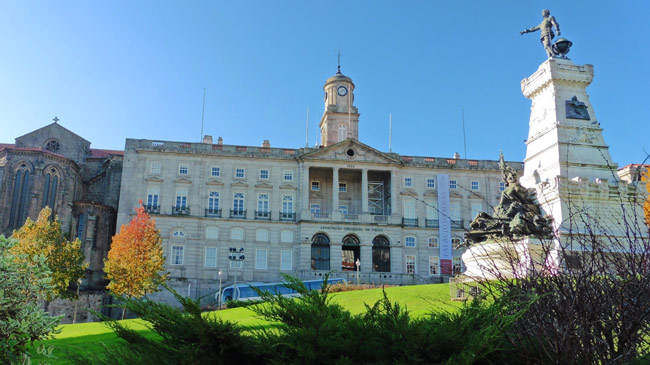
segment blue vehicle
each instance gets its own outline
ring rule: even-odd
[[[257,300],[261,299],[258,294],[252,287],[274,294],[280,294],[284,296],[295,296],[300,295],[293,290],[289,288],[282,282],[270,283],[254,282],[239,284],[226,286],[222,291],[215,294],[215,300],[219,301],[220,295],[223,301],[224,302],[230,300]],[[308,290],[316,290],[321,289],[323,280],[307,280],[303,282]],[[339,284],[343,283],[347,285],[347,280],[340,278],[331,278],[327,280],[328,285]]]

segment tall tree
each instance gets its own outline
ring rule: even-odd
[[[645,172],[642,178],[642,179],[646,184],[646,189],[648,193],[648,196],[645,202],[643,207],[645,220],[647,225],[650,227],[650,168],[648,168]]]
[[[75,282],[83,276],[87,265],[84,261],[84,256],[81,250],[81,243],[78,238],[73,241],[66,240],[63,235],[60,222],[55,219],[50,219],[51,209],[47,207],[42,209],[36,221],[27,218],[25,224],[18,230],[14,231],[12,238],[18,240],[18,244],[14,245],[11,250],[25,259],[33,261],[39,255],[45,256],[45,262],[51,272],[52,284],[52,289],[45,292],[45,299],[50,301],[56,298],[65,298],[72,299],[77,297],[76,293],[68,289],[70,284]]]
[[[106,260],[104,270],[110,282],[107,288],[114,294],[124,296],[128,298],[140,298],[147,293],[158,291],[159,284],[163,283],[167,278],[167,274],[163,272],[165,261],[163,253],[162,241],[159,231],[155,226],[155,222],[143,208],[140,200],[140,207],[136,209],[137,215],[126,225],[122,225],[118,234],[113,237],[111,247]]]
[[[17,363],[22,364],[29,364],[29,355],[28,346],[35,341],[45,339],[49,334],[55,331],[55,327],[62,317],[52,317],[38,307],[38,300],[44,292],[52,290],[50,272],[46,264],[46,259],[41,253],[31,257],[13,252],[18,242],[0,235],[0,363],[11,364]]]

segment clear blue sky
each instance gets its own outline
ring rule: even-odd
[[[644,159],[643,149],[650,151],[650,40],[650,2],[644,1],[474,1],[61,1],[2,1],[0,16],[0,142],[13,142],[14,138],[49,123],[56,114],[61,124],[91,141],[94,148],[123,149],[125,138],[199,141],[203,92],[206,87],[205,134],[223,137],[226,144],[259,145],[268,138],[275,147],[302,147],[305,143],[306,108],[310,109],[310,145],[314,145],[323,108],[323,83],[336,72],[336,48],[342,49],[342,71],[356,83],[356,103],[360,112],[360,140],[380,150],[388,151],[388,115],[393,114],[393,151],[402,154],[446,157],[463,151],[461,107],[465,113],[468,158],[496,159],[501,148],[509,160],[524,160],[530,103],[520,92],[520,80],[532,74],[546,58],[537,33],[520,36],[518,31],[541,22],[540,10],[548,7],[561,25],[562,35],[575,42],[569,56],[576,64],[594,64],[596,77],[587,90],[615,162],[623,165]]]

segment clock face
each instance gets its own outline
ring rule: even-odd
[[[339,86],[337,90],[338,94],[338,95],[343,96],[347,95],[347,88],[343,86]]]

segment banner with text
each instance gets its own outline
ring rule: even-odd
[[[438,199],[439,237],[440,257],[441,273],[444,275],[452,275],[452,245],[451,241],[452,237],[451,232],[450,208],[449,187],[449,176],[446,174],[437,174]]]

